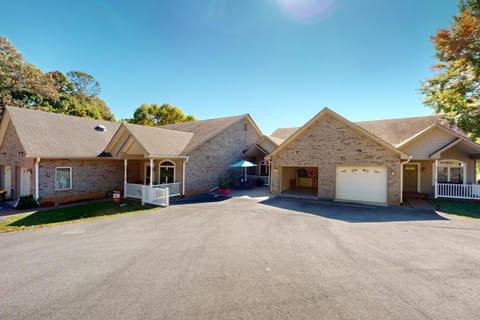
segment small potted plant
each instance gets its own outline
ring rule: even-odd
[[[230,186],[228,182],[224,182],[226,183],[223,183],[221,187],[223,189],[223,193],[226,197],[227,196],[230,194]]]

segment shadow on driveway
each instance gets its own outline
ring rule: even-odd
[[[351,223],[391,222],[406,221],[421,221],[444,220],[450,220],[430,210],[407,208],[396,206],[384,207],[355,204],[337,203],[329,203],[312,200],[306,200],[278,197],[269,199],[258,203],[265,205],[324,217],[330,219],[340,220]]]
[[[170,204],[173,205],[191,204],[196,203],[200,203],[217,202],[224,201],[231,198],[232,197],[208,193],[206,194],[202,194],[185,197],[181,197],[175,198],[170,200]]]

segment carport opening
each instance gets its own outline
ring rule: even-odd
[[[314,167],[282,167],[282,195],[291,196],[299,196],[318,197],[318,168]]]

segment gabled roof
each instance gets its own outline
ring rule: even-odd
[[[471,154],[480,154],[480,145],[472,141],[467,137],[443,125],[439,124],[435,124],[402,144],[402,147],[408,144],[413,140],[419,136],[426,134],[426,133],[435,129],[439,129],[444,131],[451,135],[454,139],[448,143],[437,150],[436,150],[430,154],[430,158],[439,158],[441,155],[441,153],[446,151],[457,145],[461,145],[463,150]]]
[[[286,140],[278,137],[272,136],[267,136],[267,138],[268,138],[274,143],[278,146],[279,145],[285,141]]]
[[[159,157],[180,156],[183,152],[193,136],[193,134],[156,127],[150,127],[127,123],[123,123],[117,131],[109,144],[105,148],[105,152],[111,152],[115,145],[122,141],[126,142],[129,138],[132,143],[137,142],[143,150],[145,157]],[[123,151],[124,144],[119,148],[119,152]],[[119,137],[123,135],[123,139]],[[112,155],[117,157],[117,154]]]
[[[355,122],[355,124],[392,145],[398,147],[404,144],[427,129],[436,124],[440,124],[452,131],[468,139],[464,133],[457,127],[451,124],[441,115],[429,115],[429,116],[389,119],[366,121]],[[293,127],[291,128],[278,128],[271,134],[273,136],[286,139],[298,130],[300,127]]]
[[[256,150],[259,150],[266,155],[267,155],[277,148],[284,140],[282,139],[269,136],[263,135],[256,142],[256,143],[251,146],[244,154],[244,156],[249,156],[254,155]],[[273,146],[274,147],[269,150],[269,148],[264,146],[263,144],[265,141],[269,141]]]
[[[328,108],[324,108],[304,125],[297,130],[291,135],[276,149],[272,152],[270,156],[272,156],[276,154],[286,147],[306,130],[314,123],[324,116],[329,115],[331,116],[345,125],[365,136],[377,143],[383,146],[387,149],[396,153],[400,154],[402,158],[407,159],[408,155],[397,149],[393,146],[387,142],[369,132],[363,128],[347,120]]]
[[[430,115],[428,116],[416,117],[392,119],[377,120],[356,122],[356,124],[375,135],[395,146],[403,145],[407,140],[411,140],[412,138],[428,128],[436,124],[440,124],[458,134],[465,136],[463,132],[455,126],[451,125],[440,115]]]
[[[195,149],[204,143],[210,140],[234,124],[244,119],[250,122],[259,136],[263,135],[248,113],[243,115],[240,115],[228,117],[203,120],[165,125],[158,128],[160,128],[185,132],[192,133],[194,134],[184,152],[189,152]]]
[[[2,121],[2,125],[7,125],[7,120],[13,126],[24,149],[26,157],[55,158],[94,158],[99,156],[118,128],[120,123],[90,119],[22,108],[10,107],[6,107],[4,114],[5,121]],[[105,126],[106,131],[96,131],[95,128],[99,125]]]
[[[290,128],[277,128],[271,135],[271,137],[273,137],[285,140],[289,137],[296,131],[301,127],[292,127]]]

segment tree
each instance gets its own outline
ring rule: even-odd
[[[0,36],[0,108],[3,112],[3,108],[8,105],[23,107],[37,107],[43,105],[48,100],[54,100],[58,98],[58,91],[54,82],[50,77],[44,74],[33,65],[26,62],[21,54],[16,49],[13,45],[11,45],[5,37]]]
[[[179,108],[169,104],[164,104],[160,105],[154,104],[141,104],[135,111],[132,119],[128,119],[127,122],[137,124],[148,126],[157,126],[175,123],[195,121],[194,115],[185,115]]]
[[[53,112],[77,116],[110,121],[115,120],[113,115],[104,101],[97,97],[100,91],[100,85],[92,76],[82,72],[76,71],[68,72],[66,77],[60,70],[48,73],[55,83],[59,93],[59,99],[53,101],[49,101],[48,105],[43,108]],[[69,81],[73,78],[73,82]]]
[[[435,56],[438,61],[432,68],[436,73],[433,77],[423,82],[420,92],[424,95],[424,103],[436,112],[444,115],[473,138],[480,139],[480,2],[476,0],[459,0],[459,15],[455,16],[448,28],[438,30],[431,38],[435,51]]]
[[[23,57],[7,39],[0,35],[0,115],[6,105],[39,109],[53,112],[105,120],[114,121],[114,117],[105,102],[98,97],[100,90],[100,84],[89,74],[79,71],[69,71],[66,76],[58,71],[44,73],[33,65],[26,62]]]
[[[67,78],[73,86],[73,92],[79,96],[83,96],[91,98],[96,97],[100,94],[100,84],[96,81],[94,77],[86,73],[79,71],[71,71],[67,73]]]

